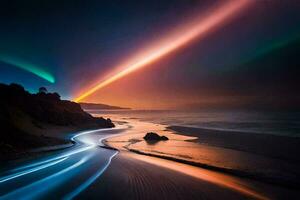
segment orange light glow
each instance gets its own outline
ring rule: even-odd
[[[125,156],[129,156],[142,161],[155,165],[173,170],[193,177],[225,187],[239,192],[255,199],[265,200],[269,200],[270,198],[256,191],[240,180],[233,177],[227,176],[227,175],[211,171],[197,167],[192,166],[184,164],[158,158],[149,156],[143,156],[136,154],[128,154]]]
[[[78,97],[74,99],[75,102],[79,102],[93,93],[102,88],[127,75],[141,68],[145,67],[176,50],[188,44],[195,39],[199,39],[203,38],[211,31],[226,23],[234,16],[239,12],[250,4],[250,0],[238,0],[236,1],[230,1],[213,10],[208,14],[204,16],[202,15],[197,17],[186,25],[182,26],[174,31],[169,35],[156,43],[149,48],[144,49],[139,55],[132,59],[121,65],[119,65],[123,67],[117,67],[117,69],[121,69],[109,78],[98,83],[93,87],[86,91],[81,93]]]

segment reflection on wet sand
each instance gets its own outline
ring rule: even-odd
[[[204,143],[201,143],[201,138],[176,134],[176,133],[166,129],[166,126],[147,122],[139,121],[135,119],[126,119],[131,128],[126,132],[120,136],[111,138],[107,141],[109,145],[113,146],[116,148],[146,155],[150,155],[175,161],[179,161],[183,163],[190,164],[211,169],[215,169],[237,175],[241,176],[250,177],[268,182],[272,181],[282,183],[285,181],[289,184],[289,180],[293,180],[293,171],[297,171],[296,166],[288,162],[283,162],[279,159],[273,158],[234,149],[220,147]],[[164,135],[168,137],[169,141],[160,141],[156,143],[147,143],[143,138],[148,131],[156,132],[160,135]],[[293,169],[291,170],[282,170],[282,166],[287,169]]]
[[[210,182],[214,184],[217,184],[227,188],[229,188],[256,199],[269,199],[269,198],[252,189],[249,185],[245,184],[244,182],[230,176],[200,168],[184,164],[158,158],[146,156],[143,156],[135,154],[128,154],[128,156],[130,156],[136,159],[142,160],[142,161],[162,167],[170,169],[187,175],[196,178]]]
[[[238,179],[232,177],[221,173],[211,171],[197,167],[158,158],[129,153],[128,150],[135,149],[144,152],[149,152],[159,154],[165,154],[171,156],[192,160],[199,156],[199,147],[197,143],[191,142],[197,138],[195,137],[186,136],[175,134],[165,130],[164,126],[145,122],[130,121],[131,127],[128,132],[123,133],[121,136],[114,137],[107,139],[106,143],[111,146],[120,150],[127,156],[152,164],[169,169],[203,180],[234,190],[256,199],[268,199],[268,198],[252,189],[246,184]],[[170,141],[162,141],[152,144],[147,143],[143,139],[146,130],[149,130],[157,132],[168,137]],[[210,156],[214,156],[211,153]]]
[[[293,199],[299,196],[298,191],[293,187],[298,187],[299,180],[297,174],[300,173],[296,164],[273,156],[274,153],[269,154],[263,151],[259,151],[270,147],[276,150],[275,146],[266,145],[266,148],[256,148],[256,144],[260,144],[263,141],[273,141],[275,136],[265,135],[237,133],[231,133],[211,130],[206,132],[202,129],[192,130],[186,127],[179,132],[174,129],[167,129],[174,123],[165,123],[155,120],[164,117],[156,114],[152,118],[140,116],[139,118],[125,116],[121,113],[115,113],[113,116],[114,122],[125,125],[128,127],[121,135],[107,139],[106,144],[120,150],[119,157],[126,158],[125,160],[138,161],[143,161],[145,165],[149,164],[171,170],[175,172],[202,180],[240,193],[246,195],[251,198],[265,199],[268,197],[271,199]],[[155,143],[148,143],[142,138],[149,132],[154,132],[160,135],[168,136],[169,140],[165,141],[159,141]],[[291,143],[285,136],[286,144],[293,144],[295,148],[297,143]],[[286,158],[294,158],[292,155]]]

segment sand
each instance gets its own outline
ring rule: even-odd
[[[238,176],[245,177],[260,181],[288,187],[298,188],[300,184],[300,178],[298,156],[297,152],[300,145],[298,145],[299,139],[292,138],[281,136],[277,136],[262,134],[239,133],[233,132],[224,132],[212,130],[207,130],[184,127],[166,127],[162,125],[156,125],[152,123],[138,121],[134,119],[130,119],[131,129],[122,136],[114,137],[107,140],[108,145],[124,151],[129,151],[140,154],[162,158],[214,170],[224,172]],[[154,144],[150,144],[143,140],[143,137],[147,131],[153,131],[170,138],[168,141],[161,141]]]

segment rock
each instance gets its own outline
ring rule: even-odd
[[[162,138],[160,139],[164,141],[169,140],[168,137],[164,136],[163,136],[159,137]]]
[[[165,136],[160,136],[156,133],[152,132],[147,133],[144,137],[144,140],[149,141],[160,141],[162,140],[165,141],[169,139]]]

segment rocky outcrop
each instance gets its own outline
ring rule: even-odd
[[[165,136],[160,136],[156,133],[152,132],[147,133],[144,137],[144,140],[149,141],[165,141],[169,139]]]

